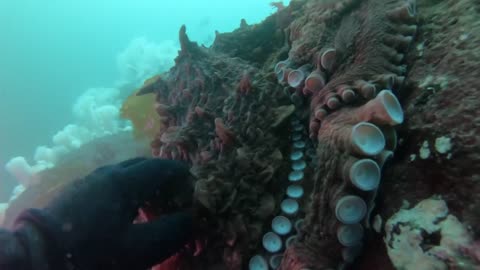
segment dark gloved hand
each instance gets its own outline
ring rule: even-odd
[[[137,158],[114,165],[99,168],[85,178],[74,181],[43,210],[29,209],[18,217],[17,224],[22,225],[33,226],[44,240],[49,269],[86,269],[90,270],[101,269],[127,269],[131,270],[146,269],[176,253],[190,241],[192,236],[192,215],[187,211],[164,215],[148,223],[132,224],[139,208],[148,205],[164,208],[178,204],[188,205],[193,195],[193,183],[186,166],[175,161],[153,159]]]

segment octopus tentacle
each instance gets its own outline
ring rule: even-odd
[[[315,178],[315,188],[311,192],[312,199],[302,232],[298,241],[287,249],[280,269],[327,269],[347,266],[360,254],[365,230],[369,228],[369,214],[374,206],[374,200],[381,176],[381,169],[392,156],[396,146],[396,131],[391,127],[403,123],[403,111],[393,91],[399,92],[406,70],[402,62],[416,32],[415,21],[416,12],[414,1],[403,2],[364,1],[356,11],[364,16],[357,16],[359,25],[363,25],[354,42],[358,45],[347,63],[336,63],[340,67],[329,75],[329,81],[320,89],[308,85],[320,86],[322,82],[315,84],[306,81],[307,88],[314,93],[310,103],[310,135],[317,135],[317,153],[329,153],[328,157],[320,155]],[[395,33],[388,33],[386,27],[374,28],[379,25],[382,17],[388,18],[394,24]],[[369,39],[369,44],[364,44],[367,35]],[[320,65],[325,69],[333,65]],[[333,61],[331,55],[325,62]],[[314,258],[312,254],[323,254]]]

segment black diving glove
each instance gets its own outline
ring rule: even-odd
[[[167,214],[146,223],[132,224],[140,208],[148,204],[167,208],[172,205],[189,204],[193,195],[193,183],[187,167],[179,162],[166,160],[137,158],[114,165],[99,168],[89,175],[70,184],[44,209],[30,209],[24,212],[17,218],[16,227],[13,233],[0,231],[0,270],[28,270],[47,269],[52,270],[75,269],[82,270],[113,269],[144,270],[164,260],[182,249],[192,239],[192,216],[188,211],[184,211]],[[45,252],[40,253],[36,250],[31,250],[38,247]]]

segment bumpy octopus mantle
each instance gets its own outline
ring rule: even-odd
[[[203,217],[202,243],[195,253],[185,251],[156,269],[339,269],[350,267],[366,247],[365,240],[372,231],[372,215],[383,169],[393,157],[397,146],[397,133],[395,126],[402,124],[405,116],[397,96],[402,97],[409,70],[407,58],[417,34],[417,8],[415,0],[345,0],[332,3],[321,1],[294,1],[260,24],[251,26],[242,21],[240,28],[231,33],[218,34],[211,48],[200,46],[188,39],[185,26],[180,31],[181,48],[173,68],[142,87],[138,94],[156,93],[156,110],[162,122],[162,128],[151,144],[152,155],[164,158],[184,160],[192,165],[192,172],[197,179],[195,193],[199,215]]]

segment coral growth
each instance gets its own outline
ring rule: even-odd
[[[467,230],[459,221],[456,217],[450,214],[444,201],[439,199],[428,199],[420,202],[414,208],[407,210],[401,210],[388,220],[385,225],[386,235],[385,242],[387,246],[388,253],[394,266],[398,269],[403,269],[407,270],[414,269],[474,269],[478,259],[467,252],[474,247],[471,236]]]

